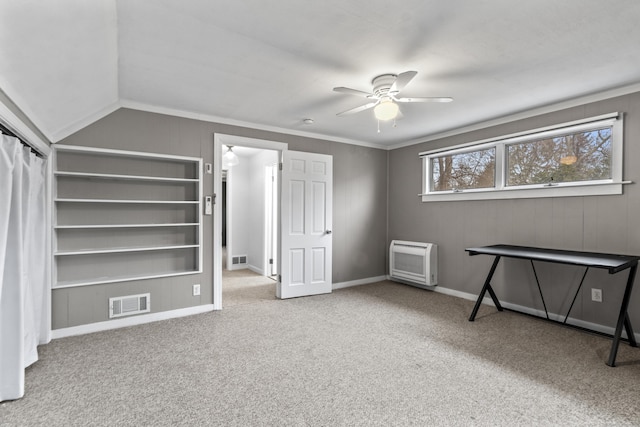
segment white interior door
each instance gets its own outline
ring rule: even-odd
[[[281,237],[280,278],[277,289],[277,297],[288,298],[328,293],[332,290],[332,166],[332,156],[284,150],[283,155],[283,165],[281,173]]]

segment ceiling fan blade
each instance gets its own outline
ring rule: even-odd
[[[372,102],[358,107],[347,110],[337,114],[337,116],[340,116],[354,114],[371,108],[378,104],[379,101],[375,101],[377,102]]]
[[[398,75],[395,81],[391,87],[389,91],[390,93],[395,94],[399,93],[417,74],[417,71],[408,71]]]
[[[401,103],[424,102],[437,102],[444,103],[453,101],[453,98],[449,97],[416,97],[408,98],[410,97],[402,98],[395,98],[394,96],[394,100]]]
[[[353,89],[345,87],[334,87],[333,91],[346,94],[360,96],[369,98],[375,96],[371,93],[369,93],[362,91]]]

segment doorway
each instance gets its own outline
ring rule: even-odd
[[[214,191],[221,201],[214,206],[214,278],[213,285],[214,309],[218,310],[228,306],[254,302],[264,299],[275,299],[275,292],[278,263],[277,255],[278,251],[279,198],[278,181],[278,166],[283,152],[288,144],[229,135],[215,134],[214,139]],[[233,146],[232,150],[238,157],[239,163],[223,172],[221,159],[228,146]]]

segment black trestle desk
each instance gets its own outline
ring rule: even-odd
[[[490,246],[466,248],[470,256],[479,255],[491,255],[495,257],[487,277],[468,321],[474,321],[486,292],[488,292],[498,310],[504,311],[490,283],[501,257],[530,260],[547,318],[549,318],[533,261],[540,261],[581,266],[586,268],[563,323],[566,324],[567,319],[586,276],[589,268],[607,269],[610,275],[629,269],[628,277],[624,294],[621,304],[612,344],[608,360],[606,364],[612,367],[614,366],[623,327],[625,328],[630,345],[637,348],[637,345],[627,311],[638,265],[639,256],[634,256],[561,250],[499,244]]]

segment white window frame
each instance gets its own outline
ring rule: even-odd
[[[422,160],[422,191],[420,195],[423,202],[442,201],[477,200],[581,196],[622,194],[622,186],[632,182],[622,180],[623,170],[623,115],[617,112],[594,117],[479,141],[418,153]],[[506,186],[506,145],[538,140],[569,133],[575,133],[593,130],[612,126],[612,162],[611,166],[612,178],[603,180],[565,182],[512,186]],[[448,155],[482,150],[495,146],[495,187],[491,188],[439,191],[433,191],[432,159]]]

